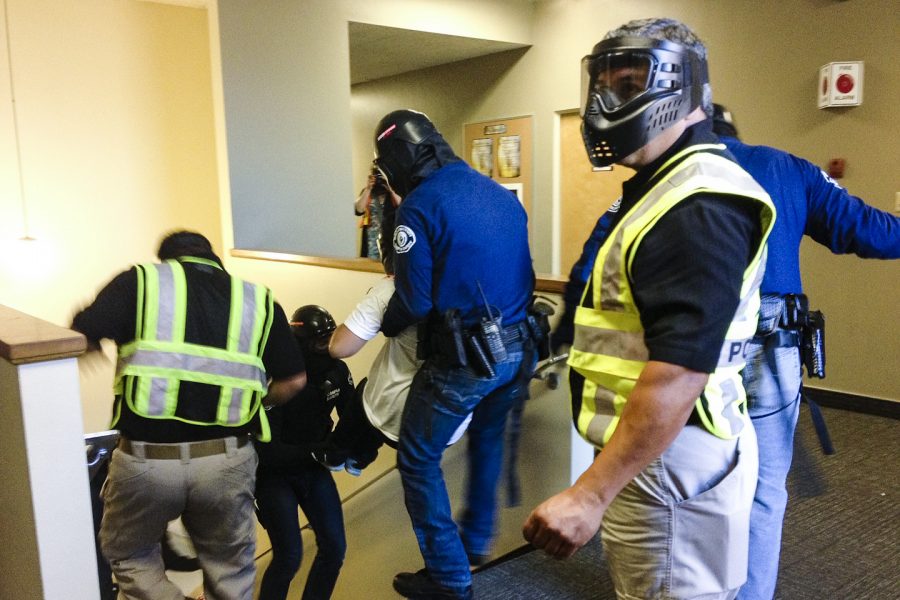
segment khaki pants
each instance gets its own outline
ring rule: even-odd
[[[227,452],[199,458],[169,459],[148,459],[116,449],[111,459],[108,478],[102,492],[105,505],[100,534],[101,549],[110,564],[124,598],[139,600],[184,600],[181,590],[167,579],[160,552],[160,542],[169,521],[180,517],[195,547],[203,571],[204,591],[207,600],[251,600],[255,577],[255,526],[253,518],[253,497],[257,456],[252,443],[238,448],[233,439],[228,437]]]
[[[617,596],[621,600],[728,600],[734,598],[747,576],[749,517],[756,483],[758,464],[756,440],[752,426],[747,426],[738,440],[723,440],[710,434],[700,427],[690,425],[685,427],[669,448],[638,475],[617,497],[606,512],[601,530],[604,550],[608,558]]]

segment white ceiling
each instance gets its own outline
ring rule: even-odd
[[[524,47],[528,45],[424,32],[361,23],[349,22],[349,31],[351,84],[361,83],[403,73]]]

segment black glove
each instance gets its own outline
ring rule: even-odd
[[[571,310],[567,307],[560,319],[555,330],[550,333],[550,345],[553,356],[559,355],[563,346],[572,344],[574,339],[574,308]]]

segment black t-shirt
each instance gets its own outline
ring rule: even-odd
[[[231,298],[231,277],[221,269],[198,263],[182,262],[187,285],[187,312],[185,322],[185,342],[225,348]],[[121,346],[134,340],[136,328],[137,269],[133,267],[117,276],[99,292],[94,302],[74,317],[72,328],[82,333],[92,342],[98,342],[104,338],[111,339]],[[163,443],[203,440],[259,431],[260,424],[256,416],[243,426],[237,427],[195,425],[174,419],[144,418],[132,412],[124,401],[120,403],[121,416],[116,426],[124,437],[135,440]],[[276,302],[270,332],[262,358],[268,377],[275,379],[290,377],[305,370],[304,361],[298,345],[292,334],[283,310]],[[200,383],[181,381],[179,388],[179,403],[200,399],[218,398],[220,387]]]
[[[745,198],[705,193],[699,193],[682,201],[663,216],[642,241],[632,263],[632,290],[640,313],[650,360],[666,362],[709,374],[715,370],[724,338],[738,307],[743,274],[754,254],[762,234],[758,202]],[[711,130],[711,122],[705,120],[689,128],[667,152],[623,184],[622,206],[615,221],[619,221],[655,182],[650,179],[664,163],[676,153],[691,145],[719,143]]]
[[[267,411],[272,436],[271,443],[257,443],[259,458],[258,478],[299,472],[311,466],[316,466],[310,455],[313,446],[324,441],[333,426],[332,412],[336,407],[339,415],[355,394],[354,384],[348,367],[343,361],[320,354],[305,354],[307,384],[304,389],[285,404],[273,407]]]

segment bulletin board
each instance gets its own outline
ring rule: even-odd
[[[470,166],[514,192],[522,203],[530,220],[532,195],[532,149],[533,127],[531,115],[466,124],[464,128],[465,153],[463,157]]]

